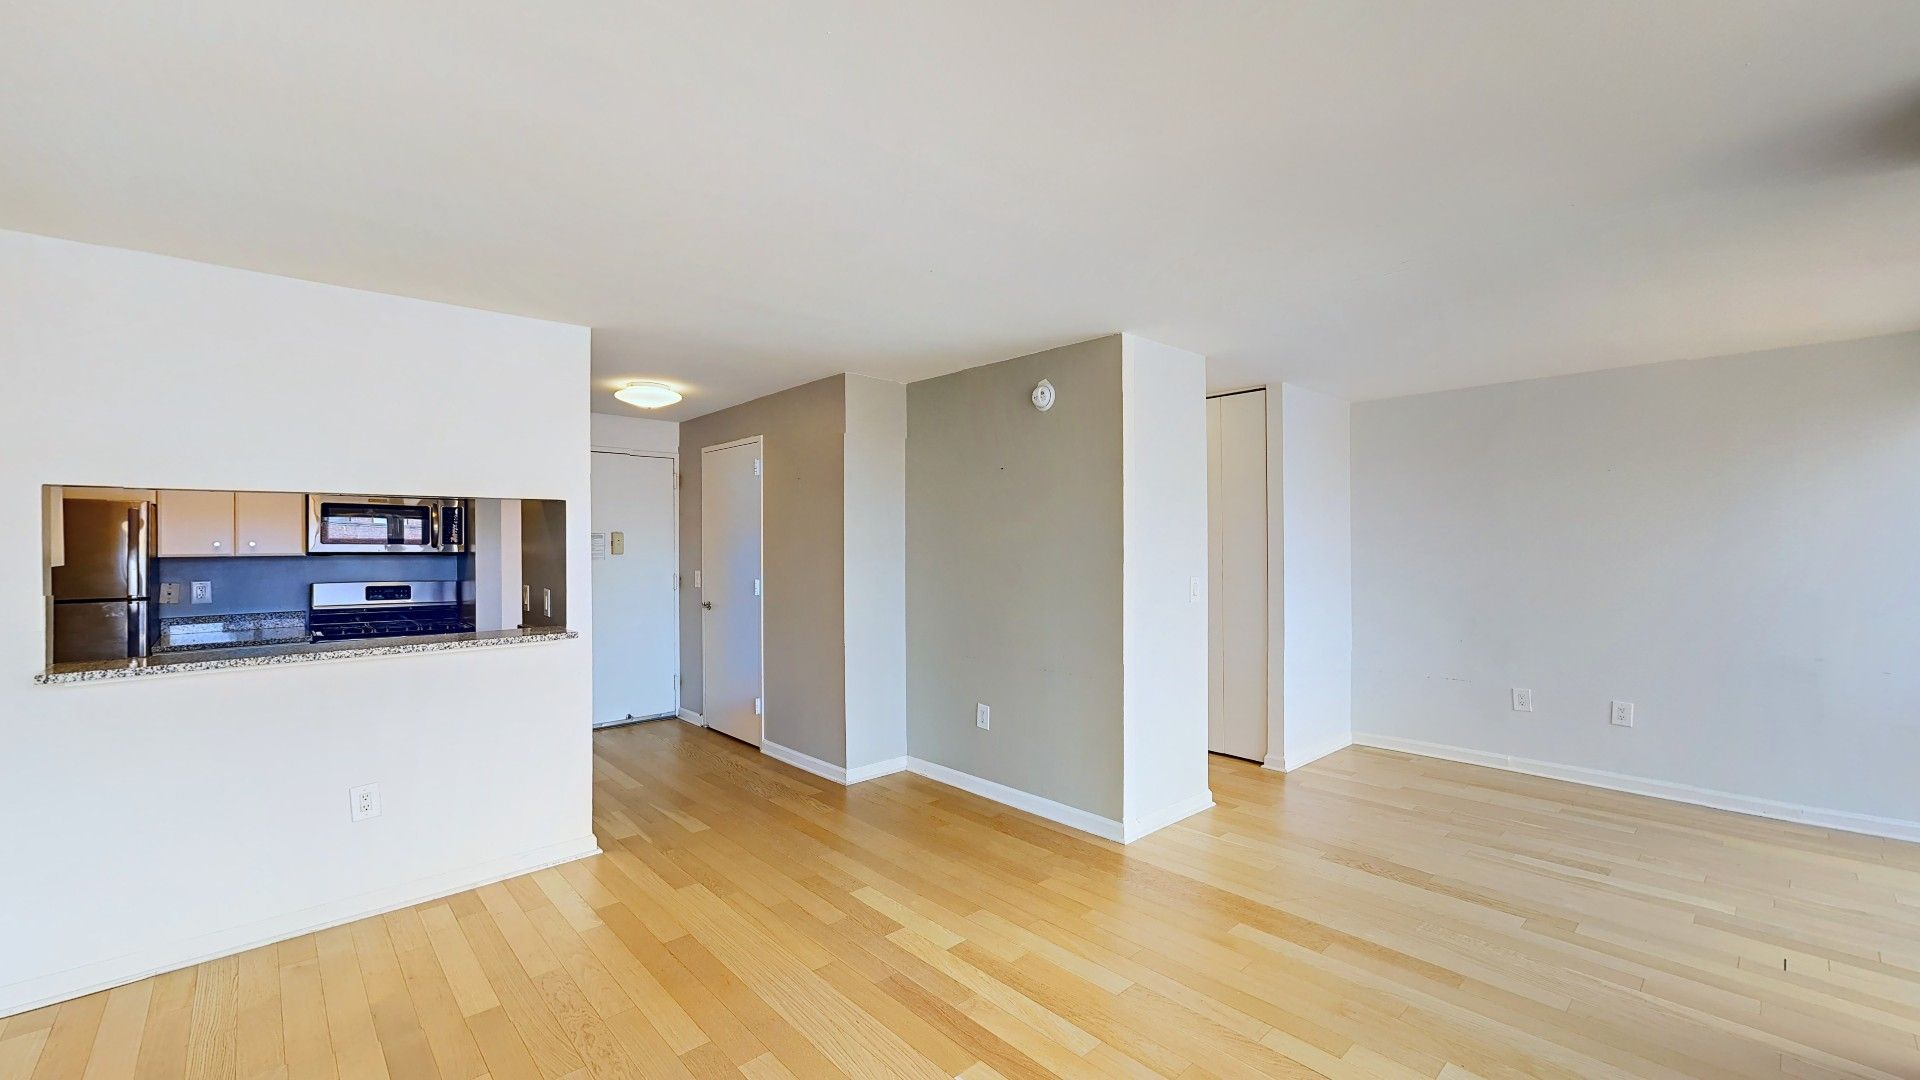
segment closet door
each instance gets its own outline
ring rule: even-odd
[[[1266,392],[1254,391],[1209,399],[1210,694],[1209,699],[1209,747],[1211,751],[1263,762],[1268,750],[1267,682],[1268,622]]]

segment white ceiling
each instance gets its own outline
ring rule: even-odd
[[[596,410],[626,411],[603,391],[624,378],[660,378],[686,388],[679,419],[842,370],[907,381],[1121,329],[1209,355],[1215,389],[1286,379],[1355,399],[1920,328],[1920,4],[1910,0],[1555,2],[1036,0],[504,3],[18,0],[0,7],[0,226],[593,326]]]

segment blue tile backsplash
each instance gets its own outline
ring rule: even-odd
[[[306,610],[309,585],[318,581],[459,580],[469,576],[465,571],[470,556],[455,554],[405,554],[401,555],[320,555],[276,557],[155,558],[151,580],[156,597],[159,583],[180,583],[183,603],[155,605],[159,617],[237,614]],[[213,603],[189,604],[192,581],[212,581]]]

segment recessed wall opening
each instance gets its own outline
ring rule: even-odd
[[[477,498],[464,496],[49,485],[43,488],[43,589],[46,611],[45,655],[50,675],[87,665],[164,666],[188,661],[233,660],[412,645],[449,645],[508,632],[567,630],[565,500]]]

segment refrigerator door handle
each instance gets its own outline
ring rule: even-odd
[[[126,534],[126,578],[129,597],[146,597],[145,562],[141,554],[144,550],[145,508],[143,504],[128,510]]]
[[[141,658],[149,655],[148,604],[143,600],[133,600],[127,604],[127,654],[129,658]]]

